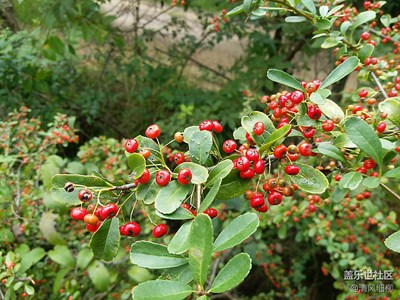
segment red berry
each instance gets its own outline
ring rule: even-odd
[[[307,209],[308,209],[308,211],[312,213],[316,211],[316,206],[312,204],[310,204]]]
[[[380,122],[377,126],[376,130],[380,133],[384,132],[386,128],[386,123],[384,122]]]
[[[216,217],[217,217],[218,213],[218,211],[216,209],[212,208],[208,208],[206,209],[205,209],[203,213],[206,214],[212,219]]]
[[[323,120],[322,126],[322,130],[326,132],[329,132],[333,130],[335,125],[333,121],[331,120],[325,120],[324,122]]]
[[[224,152],[230,154],[228,153],[233,153],[236,149],[237,145],[235,141],[231,140],[227,140],[223,143],[223,147],[222,147]]]
[[[137,179],[138,181],[138,183],[143,184],[147,184],[145,183],[149,182],[151,176],[149,170],[146,168],[141,176]]]
[[[238,158],[236,162],[236,169],[240,171],[245,171],[249,169],[250,165],[250,160],[246,157],[242,156]]]
[[[254,208],[259,212],[267,212],[269,208],[268,207],[265,203],[264,205]]]
[[[171,176],[169,172],[165,170],[161,170],[156,173],[156,183],[160,186],[165,186],[170,182],[171,178]]]
[[[279,205],[282,201],[282,194],[281,194],[278,192],[273,192],[268,195],[268,200],[269,204],[274,205]]]
[[[360,105],[355,105],[352,111],[353,114],[356,114],[357,112],[362,110],[364,108]]]
[[[364,89],[362,89],[359,93],[359,97],[362,98],[364,98],[368,96],[368,90]]]
[[[265,127],[264,123],[260,122],[256,122],[253,127],[253,133],[258,136],[262,135],[264,133]]]
[[[141,230],[141,228],[139,224],[135,222],[129,222],[124,225],[123,226],[122,232],[121,234],[125,236],[137,236],[140,234]]]
[[[221,133],[223,131],[223,127],[219,121],[214,120],[213,122],[212,120],[213,126],[213,131],[216,133]]]
[[[154,227],[152,233],[155,238],[159,238],[167,234],[168,232],[168,226],[164,224],[158,224],[158,225]]]
[[[285,154],[287,150],[287,147],[285,145],[281,144],[276,147],[275,148],[273,152],[274,157],[278,159],[284,158],[283,157]]]
[[[317,120],[321,117],[322,113],[322,111],[315,105],[310,105],[308,108],[308,114],[309,118],[314,119],[312,120]]]
[[[192,171],[191,173],[190,169],[184,168],[186,169],[181,169],[178,173],[178,175],[177,179],[180,184],[184,185],[189,184],[192,178]]]
[[[83,220],[84,218],[88,213],[88,212],[85,208],[77,207],[75,208],[73,208],[70,213],[71,218],[77,220]]]
[[[249,144],[254,145],[255,143],[253,139],[249,133],[247,131],[245,135],[247,141],[248,141]]]
[[[179,152],[175,154],[174,155],[174,161],[176,164],[177,165],[178,165],[184,162],[185,161],[185,157],[183,153]]]
[[[246,157],[251,161],[257,161],[261,158],[260,157],[258,150],[257,150],[253,148],[246,150]]]
[[[376,162],[372,159],[369,159],[365,160],[363,164],[366,169],[372,169],[376,166]]]
[[[264,160],[260,159],[261,160],[256,161],[253,166],[253,169],[256,174],[262,174],[264,172],[265,168],[265,164]]]
[[[312,145],[310,143],[304,142],[298,146],[298,148],[300,155],[305,156],[311,156],[313,152],[312,151]]]
[[[300,91],[297,90],[295,91],[291,94],[291,99],[294,104],[298,104],[302,102],[304,99],[304,94]]]
[[[125,144],[125,150],[130,153],[132,153],[136,151],[139,145],[139,144],[136,139],[128,139]]]
[[[199,129],[201,131],[212,131],[214,129],[214,125],[212,121],[208,120],[204,120],[201,124],[200,122]]]
[[[95,225],[99,222],[99,218],[95,215],[93,214],[87,214],[85,215],[83,220],[86,224]]]
[[[250,205],[252,208],[256,208],[265,204],[265,201],[263,197],[261,196],[255,196],[250,199]]]
[[[87,190],[83,189],[85,190],[81,190],[78,194],[78,199],[83,202],[86,202],[91,200],[93,195],[91,191]]]
[[[300,127],[300,129],[302,132],[302,133],[305,138],[312,138],[315,134],[315,129],[311,127]]]
[[[100,226],[101,224],[101,222],[96,222],[98,223],[94,225],[86,223],[86,229],[91,232],[96,232]]]
[[[295,165],[287,165],[285,168],[285,170],[286,174],[291,175],[297,175],[300,171],[299,167]]]
[[[160,135],[161,131],[160,127],[158,125],[154,124],[152,125],[151,125],[146,129],[145,134],[148,138],[154,139],[158,137]]]
[[[334,177],[335,181],[340,181],[342,176],[340,175],[342,174],[336,174]]]
[[[245,171],[240,171],[240,173],[239,174],[242,179],[250,179],[254,177],[254,171],[251,169],[249,169]]]
[[[100,215],[104,220],[106,219],[110,219],[114,217],[118,212],[118,207],[117,205],[113,203],[109,203],[102,209]]]
[[[364,40],[368,40],[370,37],[370,33],[368,32],[363,32],[361,35],[361,39]]]

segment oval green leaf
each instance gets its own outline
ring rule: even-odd
[[[328,157],[341,161],[341,162],[346,164],[348,162],[347,161],[344,156],[344,155],[340,150],[340,149],[333,145],[328,142],[324,142],[322,143],[318,143],[318,152]]]
[[[292,88],[297,90],[304,91],[303,87],[299,81],[289,74],[283,71],[276,69],[271,69],[267,71],[267,76],[270,80],[281,84]]]
[[[400,178],[400,167],[397,167],[397,168],[387,171],[383,176],[383,177],[392,178]]]
[[[208,269],[211,263],[213,250],[213,228],[210,217],[205,214],[199,214],[195,219],[191,227],[190,233],[189,244],[189,266],[192,272],[194,280],[201,286],[203,286],[207,277]]]
[[[334,101],[327,99],[325,99],[325,103],[319,105],[319,107],[325,116],[326,116],[330,119],[331,119],[336,116],[340,118],[340,120],[343,120],[345,116],[343,111]]]
[[[210,289],[210,292],[215,293],[222,293],[230,290],[234,288],[239,284],[246,278],[250,271],[252,266],[251,263],[251,259],[249,255],[245,253],[239,253],[231,259],[228,262],[219,272],[215,278]]]
[[[397,126],[400,126],[400,97],[395,97],[393,98],[389,98],[379,104],[379,109],[381,112],[385,112],[388,114],[387,119]]]
[[[192,162],[197,163],[201,165],[204,165],[207,161],[208,157],[209,157],[212,146],[212,136],[211,132],[207,131],[197,131],[192,134],[192,135],[189,142],[189,152]]]
[[[299,175],[290,176],[291,180],[302,190],[306,192],[312,193],[319,194],[323,193],[328,187],[329,183],[327,179],[323,173],[316,169],[310,166],[303,164],[298,163],[297,165],[300,169]]]
[[[275,130],[274,131],[268,138],[265,144],[262,145],[259,149],[260,154],[262,154],[267,151],[278,142],[288,134],[291,129],[291,125],[289,124],[287,124]]]
[[[381,170],[382,166],[383,152],[381,143],[375,131],[364,121],[355,117],[350,117],[346,122],[344,126],[345,130],[349,137],[351,141],[359,147],[363,151],[372,157],[378,165]]]
[[[193,292],[192,288],[186,284],[180,282],[167,280],[152,280],[145,282],[141,283],[134,288],[132,293],[135,300],[180,300],[184,299],[188,296]]]
[[[266,142],[266,141],[270,135],[275,129],[275,127],[272,122],[267,115],[261,112],[255,111],[254,111],[249,114],[242,117],[241,122],[243,128],[251,135],[253,139],[257,144],[257,145],[261,145]],[[265,130],[263,134],[259,136],[255,135],[253,132],[253,128],[256,122],[261,122],[265,125]]]
[[[359,63],[359,59],[357,57],[353,56],[347,59],[341,64],[334,69],[321,84],[320,88],[323,89],[337,82],[348,75],[353,71],[355,70]]]
[[[160,217],[164,219],[175,220],[184,220],[193,219],[194,217],[194,216],[189,210],[179,207],[177,210],[170,214],[163,214],[156,210],[156,214]]]
[[[92,249],[94,256],[105,261],[110,261],[117,255],[119,247],[120,241],[119,222],[119,218],[112,218],[103,222],[99,228],[93,235],[90,242],[90,246]]]
[[[146,241],[138,241],[131,245],[130,259],[132,263],[141,267],[152,269],[164,269],[177,267],[185,264],[188,262],[186,258],[176,255],[169,253],[166,246]]]
[[[345,189],[346,188],[352,190],[353,190],[357,189],[360,184],[361,183],[363,178],[360,172],[350,172],[348,173],[343,175],[340,181],[339,182],[339,186],[341,189]]]
[[[171,181],[167,186],[163,187],[156,197],[155,202],[155,208],[159,211],[164,214],[170,214],[177,210],[183,201],[186,197],[192,186],[193,185],[182,185],[177,182],[179,181]]]
[[[216,197],[219,191],[222,181],[223,180],[219,179],[218,180],[212,187],[209,191],[204,199],[201,203],[200,207],[198,210],[198,212],[202,212],[210,206]]]
[[[222,231],[218,236],[214,243],[214,252],[222,251],[235,246],[241,243],[255,232],[259,224],[259,220],[257,214],[253,213],[246,213],[236,218],[225,228]]]
[[[211,171],[208,177],[207,183],[206,186],[207,187],[213,186],[215,184],[220,180],[224,179],[225,177],[229,175],[234,166],[232,161],[228,159],[227,159],[218,163]]]
[[[191,227],[193,222],[185,222],[179,229],[169,243],[167,249],[169,253],[176,254],[181,254],[188,250],[190,245],[189,242],[190,233]]]
[[[131,177],[134,179],[136,179],[140,177],[143,173],[146,167],[146,163],[145,158],[141,155],[137,153],[132,153],[128,158],[128,164],[129,168],[131,171]]]
[[[89,277],[91,280],[95,288],[100,291],[104,291],[108,289],[111,283],[111,277],[109,271],[101,261],[96,260],[96,261],[89,265],[88,269],[87,269]]]
[[[248,189],[249,185],[251,182],[251,180],[247,180],[243,179],[239,176],[239,172],[236,170],[232,170],[230,174],[222,180],[221,186],[216,197],[216,199],[221,200],[228,200],[237,197],[241,195]]]
[[[389,236],[384,242],[386,246],[386,247],[395,252],[396,252],[400,253],[400,231],[397,231]]]

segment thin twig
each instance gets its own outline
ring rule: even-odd
[[[5,299],[4,295],[1,289],[0,290],[0,299],[3,300]]]
[[[380,185],[387,191],[391,194],[398,200],[400,200],[400,195],[399,195],[391,189],[388,186],[381,182]]]
[[[374,72],[370,72],[371,76],[375,82],[381,92],[385,98],[385,99],[389,98],[386,92],[383,87],[378,78],[375,74]]]
[[[212,268],[212,272],[210,276],[209,282],[207,287],[207,291],[211,288],[212,282],[213,282],[217,272],[218,267],[220,260],[219,256],[215,261]]]
[[[175,7],[176,6],[169,6],[168,8],[161,11],[157,14],[154,16],[149,20],[139,27],[142,29],[143,29],[148,25],[154,21],[160,16],[167,12]]]
[[[197,200],[196,209],[198,210],[200,209],[201,201],[201,184],[197,184],[196,187],[196,202]]]
[[[136,187],[136,184],[134,183],[129,183],[131,184],[127,184],[119,186],[114,186],[109,189],[107,189],[108,191],[117,190],[128,190]]]

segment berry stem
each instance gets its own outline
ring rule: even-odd
[[[398,200],[400,200],[400,195],[399,195],[386,185],[385,184],[381,182],[380,185],[387,191],[391,194]]]
[[[382,94],[385,98],[385,99],[389,98],[386,92],[383,87],[378,78],[372,70],[370,73],[372,78],[375,82]]]
[[[197,211],[199,211],[201,203],[201,184],[197,184],[196,187],[196,200],[197,202],[196,207]]]

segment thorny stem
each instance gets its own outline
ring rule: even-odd
[[[375,82],[382,94],[385,98],[385,99],[389,98],[386,92],[383,87],[378,78],[375,74],[374,72],[370,72],[371,76]]]

